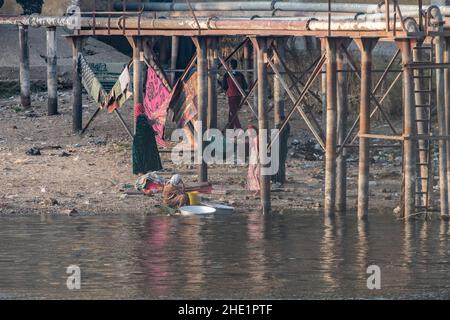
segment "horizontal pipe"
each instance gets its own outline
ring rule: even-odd
[[[309,18],[286,18],[282,19],[276,18],[261,18],[257,19],[243,18],[216,18],[212,19],[208,18],[197,18],[197,21],[191,18],[149,19],[140,19],[134,17],[126,19],[126,29],[171,30],[213,30],[234,30],[238,29],[259,30],[274,30],[303,31],[307,30],[316,31],[324,31],[328,30],[328,21],[319,21]],[[4,16],[0,17],[0,24],[27,25],[27,26],[38,27],[42,26],[47,27],[67,27],[73,25],[73,20],[69,17],[33,16]],[[330,26],[332,31],[381,31],[385,30],[386,23],[383,21],[375,21],[339,20],[332,19]],[[95,18],[97,19],[82,17],[81,22],[81,28],[112,29],[120,29],[124,22],[124,18]],[[401,25],[397,23],[397,28],[401,30]],[[413,20],[408,20],[409,24],[413,24]],[[391,30],[394,26],[393,21],[391,23]]]
[[[324,12],[328,12],[328,3],[302,2],[268,1],[241,1],[237,2],[225,1],[219,1],[215,2],[191,2],[192,10],[199,11],[272,11],[276,10],[283,11]],[[384,4],[347,3],[331,3],[331,11],[338,13],[361,13],[372,14],[385,12],[385,8]],[[125,7],[127,11],[139,11],[142,9],[145,11],[191,11],[187,3],[128,3]],[[418,5],[399,5],[402,13],[418,11]],[[123,6],[122,1],[114,4],[114,10],[123,11]],[[439,6],[443,14],[450,13],[450,7],[444,6]],[[430,6],[425,6],[423,6],[424,11]],[[391,4],[390,9],[393,11]]]

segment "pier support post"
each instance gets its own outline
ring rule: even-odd
[[[443,71],[444,79],[444,108],[445,114],[444,112],[445,121],[444,119],[445,127],[445,134],[448,135],[450,134],[450,70],[447,66]],[[450,189],[450,140],[446,140],[447,170],[447,178],[448,186],[447,193]],[[443,44],[444,50],[443,58],[445,63],[450,63],[450,37],[446,37]],[[445,216],[447,220],[449,217],[449,212],[447,212]],[[450,203],[450,198],[447,202]]]
[[[325,63],[322,67],[321,77],[320,88],[320,95],[322,103],[322,126],[326,131],[326,124],[327,104],[327,100],[326,96],[327,90],[327,76],[326,74],[327,66]],[[321,38],[320,44],[321,54],[326,54],[326,47],[327,47],[325,38]]]
[[[208,71],[207,48],[207,39],[204,37],[193,37],[193,40],[196,46],[197,54],[197,90],[198,118],[201,123],[201,131],[196,133],[200,136],[197,141],[199,167],[198,170],[198,176],[199,182],[208,182],[207,165],[204,160],[203,153],[205,147],[205,143],[203,139],[203,136],[207,126],[208,95]]]
[[[276,74],[274,74],[273,79],[274,118],[274,125],[275,129],[280,129],[285,117],[285,90],[282,85],[280,80]],[[280,139],[279,166],[278,173],[273,176],[273,181],[279,183],[284,184],[286,179],[286,171],[285,167],[287,152],[287,142],[289,131],[285,126],[286,134],[280,134]],[[281,59],[285,59],[285,47],[287,40],[286,38],[276,38],[275,44],[278,54],[274,56],[274,64],[282,75],[285,70]]]
[[[267,58],[267,38],[259,37],[257,38],[252,38],[253,46],[256,52],[257,59],[258,89],[258,126],[259,132],[258,136],[259,142],[259,162],[262,159],[267,158],[266,149],[267,141],[268,121],[268,86],[267,67],[265,61]],[[269,214],[271,209],[270,188],[270,176],[267,174],[266,169],[269,164],[264,163],[260,163],[260,192],[262,212],[264,214]]]
[[[257,47],[255,47],[255,45],[252,40],[253,46],[253,82],[255,82],[258,78],[258,64]],[[256,86],[253,91],[253,93],[254,105],[258,105],[258,87],[260,86]]]
[[[448,205],[449,201],[448,196],[448,159],[447,148],[448,141],[442,139],[438,141],[439,155],[439,178],[440,200],[440,214],[444,219],[449,217],[449,209]],[[444,136],[448,136],[448,131],[446,121],[446,111],[448,106],[445,102],[449,99],[445,99],[446,94],[450,85],[447,77],[447,84],[444,80],[444,68],[438,68],[436,71],[436,103],[437,115],[439,131],[439,135]],[[435,58],[437,64],[444,62],[444,49],[448,40],[441,37],[436,37],[435,42]]]
[[[335,212],[336,196],[336,133],[337,123],[336,119],[337,103],[337,92],[336,57],[338,40],[330,37],[321,43],[325,43],[326,57],[326,103],[326,135],[325,158],[325,193],[324,214],[327,216],[333,216]]]
[[[371,86],[372,68],[372,51],[376,44],[378,39],[374,38],[363,38],[356,40],[356,42],[361,52],[361,75],[360,98],[360,125],[359,134],[361,135],[370,133],[370,99],[372,90]],[[370,142],[369,138],[360,135],[359,142],[359,163],[358,186],[358,219],[366,219],[368,215],[369,193],[369,177],[370,155]]]
[[[82,37],[71,37],[72,44],[73,62],[72,74],[73,78],[73,87],[72,92],[73,96],[72,109],[72,129],[74,133],[78,133],[82,128],[82,86],[80,66],[79,60],[79,56],[82,51]]]
[[[337,145],[343,145],[347,131],[348,103],[348,94],[347,89],[348,83],[347,64],[345,54],[340,47],[337,54],[337,134]],[[346,213],[347,177],[347,152],[346,148],[342,148],[342,152],[337,158],[337,166],[336,179],[337,183],[336,188],[336,211],[342,213]]]
[[[138,104],[143,103],[143,61],[142,63],[143,48],[142,37],[134,37],[133,40],[133,91],[134,107]],[[134,124],[134,134],[136,129]]]
[[[51,27],[47,29],[46,37],[47,43],[47,80],[48,102],[48,116],[50,116],[58,114],[58,101],[57,88],[58,84],[57,77],[57,50],[56,29],[55,27]]]
[[[28,108],[31,106],[30,89],[30,68],[29,55],[28,30],[28,26],[19,25],[19,42],[20,52],[19,56],[20,60],[19,68],[20,86],[20,92],[21,104],[23,108]]]
[[[248,42],[246,42],[243,48],[243,65],[244,71],[245,69],[244,75],[248,83],[250,83],[249,78],[250,78],[249,76],[250,62],[250,43]]]
[[[171,85],[174,86],[176,81],[176,77],[177,73],[173,70],[177,70],[177,64],[179,48],[179,44],[180,38],[177,36],[172,36],[171,41],[171,63],[170,67],[172,70],[172,72],[170,76]]]
[[[401,50],[403,69],[403,114],[404,118],[403,133],[404,138],[403,147],[404,189],[404,199],[403,214],[405,219],[410,219],[415,210],[416,173],[416,153],[417,149],[415,140],[410,139],[416,137],[416,125],[413,75],[412,70],[407,66],[412,62],[411,55],[411,39],[396,39],[398,45]]]
[[[207,39],[208,51],[208,104],[207,129],[217,128],[217,84],[218,62],[218,38],[214,37],[210,37]]]

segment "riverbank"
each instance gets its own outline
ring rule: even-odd
[[[32,110],[21,110],[19,98],[15,96],[0,100],[0,215],[21,214],[56,214],[77,215],[81,214],[132,213],[161,214],[155,206],[161,203],[161,195],[150,197],[125,193],[132,190],[137,177],[131,173],[131,140],[114,115],[102,111],[89,130],[82,136],[71,133],[71,91],[61,91],[59,95],[59,116],[46,117],[46,93],[32,94]],[[298,114],[291,125],[290,149],[287,165],[287,181],[283,191],[272,192],[272,203],[274,212],[287,212],[291,210],[322,210],[324,169],[320,154],[305,157],[316,161],[305,160],[304,144],[309,134]],[[393,209],[399,204],[401,175],[400,148],[392,152],[390,148],[372,152],[370,191],[370,209],[384,211]],[[237,212],[258,211],[260,198],[245,190],[247,167],[224,165],[210,165],[209,180],[219,193],[204,196],[234,206]],[[196,183],[196,167],[188,165],[178,166],[171,163],[169,153],[161,153],[164,169],[161,175],[168,178],[175,173],[181,174],[187,184]],[[349,161],[348,186],[348,208],[356,208],[357,176],[357,153],[351,153]],[[84,97],[83,110],[85,123],[96,107],[91,100]],[[221,93],[219,107],[219,125],[224,126],[227,111],[223,94]],[[127,104],[121,111],[130,126],[132,121],[132,104]],[[244,125],[250,120],[251,113],[244,107],[241,118]],[[27,151],[34,147],[40,150],[40,155],[27,155]],[[382,131],[388,127],[378,125]]]

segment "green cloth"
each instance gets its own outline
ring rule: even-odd
[[[155,133],[146,116],[141,114],[137,117],[136,124],[136,133],[133,139],[133,146],[132,150],[133,156],[133,174],[144,174],[148,172],[157,171],[162,169],[161,161],[155,138]]]

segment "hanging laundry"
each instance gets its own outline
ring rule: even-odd
[[[188,122],[192,121],[196,121],[198,117],[197,98],[197,73],[195,68],[191,68],[190,75],[181,81],[178,81],[172,93],[170,100],[169,107],[173,112],[173,121],[176,122],[179,127],[185,127]]]
[[[166,146],[164,139],[164,133],[170,92],[158,74],[150,64],[148,67],[146,87],[143,105],[147,116],[152,122],[152,126],[156,134],[156,142],[161,146]]]
[[[132,150],[133,156],[133,174],[144,174],[151,171],[158,171],[162,169],[161,161],[155,137],[155,133],[148,119],[144,113],[137,116],[136,125],[136,132],[133,139],[133,146]]]
[[[89,94],[100,107],[103,106],[107,95],[102,85],[89,65],[89,64],[85,58],[81,53],[79,56],[80,71],[83,85],[86,90]]]
[[[107,109],[109,113],[113,112],[115,109],[119,108],[132,96],[131,79],[129,71],[128,65],[127,65],[117,80],[107,98],[108,102],[107,105]]]

